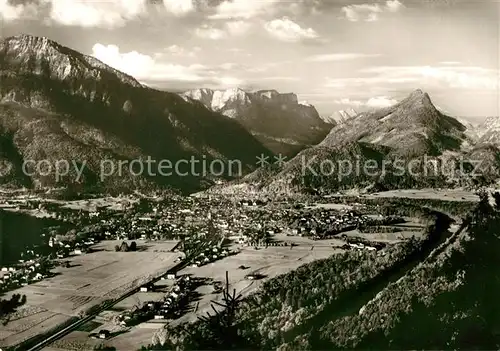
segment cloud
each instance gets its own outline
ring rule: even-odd
[[[113,28],[123,26],[127,20],[133,19],[146,12],[146,0],[118,0],[96,1],[90,1],[86,2],[78,0],[42,0],[45,4],[50,4],[49,20],[64,25],[73,26]]]
[[[397,100],[389,98],[385,96],[380,96],[378,97],[370,98],[365,104],[367,107],[378,108],[388,107],[393,105],[397,103]]]
[[[271,6],[279,2],[279,0],[225,0],[216,7],[216,13],[208,17],[211,19],[249,19],[260,15],[269,11],[270,7]]]
[[[346,19],[352,22],[363,21],[371,22],[379,20],[379,14],[386,12],[397,12],[405,6],[398,0],[387,0],[383,6],[377,3],[373,4],[355,4],[342,7],[341,11]]]
[[[92,55],[106,64],[118,70],[133,76],[139,79],[143,78],[148,75],[155,64],[154,60],[151,56],[142,54],[136,51],[125,53],[121,53],[119,47],[115,45],[104,45],[96,42],[92,49]]]
[[[379,108],[388,107],[393,105],[397,103],[397,100],[389,98],[386,96],[380,96],[374,97],[369,99],[365,101],[357,100],[352,100],[349,98],[345,98],[339,99],[334,101],[334,103],[342,105],[346,105],[359,108],[363,107],[374,108]]]
[[[310,28],[303,28],[298,24],[291,20],[287,16],[280,19],[275,19],[264,24],[264,29],[273,37],[279,40],[287,42],[299,42],[315,40],[319,39],[319,35],[314,29]]]
[[[190,48],[192,49],[187,49],[183,47],[176,44],[174,44],[167,47],[163,50],[154,54],[155,59],[156,58],[161,58],[166,56],[166,55],[170,56],[187,57],[195,57],[198,52],[201,51],[201,48],[197,46]]]
[[[278,67],[282,68],[286,65],[288,65],[295,62],[292,60],[283,60],[281,61],[270,62],[259,64],[260,65],[255,65],[248,68],[247,71],[251,73],[259,73],[268,72],[268,71]]]
[[[217,80],[220,85],[224,87],[236,87],[240,86],[244,84],[244,81],[241,79],[233,77],[225,76],[221,76],[223,77],[218,77]]]
[[[283,76],[267,76],[269,77],[264,77],[260,78],[260,80],[267,81],[297,81],[301,80],[297,77]]]
[[[368,77],[363,77],[341,78],[326,78],[326,82],[323,86],[327,88],[338,89],[346,89],[350,88],[357,89],[373,85],[377,85],[382,86],[386,84],[401,84],[406,83],[406,84],[419,82],[419,79],[415,77],[393,77],[373,76]]]
[[[205,39],[214,40],[218,40],[226,38],[229,34],[227,32],[221,29],[215,28],[205,24],[195,30],[195,35],[201,38]]]
[[[344,98],[340,99],[334,100],[334,103],[337,104],[342,105],[346,105],[358,107],[363,105],[363,102],[359,100],[352,100],[349,98]]]
[[[386,1],[386,7],[388,11],[392,12],[396,12],[400,10],[403,6],[403,4],[398,0],[390,0]]]
[[[324,87],[335,89],[354,89],[373,87],[385,87],[389,88],[397,85],[405,87],[418,85],[427,88],[438,88],[480,90],[489,90],[494,91],[498,90],[499,78],[497,70],[471,66],[440,66],[436,67],[428,66],[379,66],[359,70],[360,75],[356,77],[340,78],[327,78]]]
[[[148,55],[134,51],[122,53],[117,45],[104,45],[97,42],[92,49],[92,55],[103,62],[112,67],[134,77],[140,81],[153,86],[158,85],[175,86],[179,85],[187,86],[186,84],[192,83],[192,86],[202,87],[207,85],[217,87],[231,87],[243,84],[241,79],[224,74],[221,70],[216,67],[209,67],[200,64],[184,65],[174,64],[167,62],[161,62]]]
[[[23,15],[26,9],[25,5],[21,4],[14,5],[9,2],[9,0],[0,0],[0,19],[1,19],[7,22],[16,20],[20,19]]]
[[[354,5],[344,6],[341,10],[344,14],[346,19],[353,22],[360,21],[360,20],[371,21],[378,19],[378,13],[382,12],[382,8],[377,4],[372,5],[368,4],[360,4],[358,5]]]
[[[227,62],[229,63],[226,63],[219,65],[220,68],[224,70],[232,70],[240,68],[241,70],[243,67],[243,66],[239,64],[231,62]]]
[[[247,22],[240,20],[238,21],[231,21],[226,23],[226,28],[230,35],[235,35],[235,36],[239,35],[243,35],[247,33],[251,27],[251,24]]]
[[[194,11],[195,10],[195,6],[193,0],[163,0],[163,4],[167,11],[177,16],[182,16]]]
[[[357,59],[366,58],[380,57],[380,54],[374,54],[352,53],[334,53],[332,54],[321,54],[308,57],[306,60],[312,62],[325,62],[344,61]]]
[[[39,0],[38,7],[45,12],[45,19],[46,23],[55,23],[68,26],[95,27],[112,29],[124,26],[128,22],[148,13],[152,5],[149,0],[105,0],[101,1],[81,0]],[[195,7],[193,0],[163,0],[160,4],[167,12],[177,16],[182,16],[194,11]],[[0,0],[0,7],[2,2],[6,2],[9,0]]]
[[[253,24],[240,20],[238,21],[230,21],[225,23],[222,28],[218,28],[211,24],[204,24],[196,29],[195,28],[194,34],[199,37],[205,39],[215,40],[219,40],[227,38],[231,36],[240,36],[246,34],[249,30]]]
[[[462,64],[461,62],[457,61],[443,61],[439,63],[442,65],[458,65]]]
[[[498,89],[499,80],[498,71],[493,69],[489,69],[473,66],[450,66],[444,67],[422,66],[382,66],[364,69],[362,72],[376,74],[378,78],[396,79],[406,80],[413,79],[418,81],[425,85],[438,85],[451,88],[464,89],[479,89],[494,90]]]

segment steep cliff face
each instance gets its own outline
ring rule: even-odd
[[[56,106],[52,104],[44,90],[52,91],[55,87],[44,86],[42,80],[54,82],[64,82],[67,93],[81,96],[90,101],[102,103],[109,106],[113,102],[113,95],[119,96],[124,86],[139,88],[143,86],[132,77],[113,69],[94,58],[74,51],[44,37],[35,37],[27,35],[22,35],[15,37],[8,38],[0,42],[0,59],[2,79],[0,90],[1,98],[3,102],[11,101],[29,105],[33,107],[56,110]],[[33,78],[37,78],[36,82]]]
[[[331,125],[323,121],[314,107],[309,104],[299,102],[296,94],[292,93],[282,94],[275,90],[262,90],[254,92],[247,92],[238,88],[223,90],[197,89],[181,94],[186,99],[197,100],[214,111],[219,112],[238,121],[261,141],[265,145],[276,153],[282,153],[288,155],[292,155],[304,148],[317,143],[328,133]]]
[[[215,111],[220,112],[225,115],[232,118],[237,118],[241,115],[245,114],[251,103],[251,99],[249,95],[241,89],[236,88],[223,91],[214,91],[210,108]]]
[[[474,130],[478,139],[478,143],[483,144],[487,144],[487,143],[496,145],[500,145],[500,117],[490,117],[486,118],[484,122],[478,125]]]
[[[184,100],[176,94],[159,91],[145,87],[133,78],[112,68],[93,58],[74,51],[46,38],[23,35],[4,39],[0,43],[0,100],[2,106],[0,118],[0,134],[11,146],[11,155],[2,155],[7,159],[16,157],[21,161],[29,157],[39,160],[49,157],[53,159],[88,159],[89,174],[94,174],[88,183],[99,183],[97,179],[99,160],[103,158],[132,160],[139,156],[172,162],[192,157],[224,161],[236,159],[241,162],[243,171],[253,168],[256,154],[269,153],[267,149],[238,123],[208,109],[198,102]],[[148,180],[161,185],[170,185],[187,191],[199,188],[207,179],[203,176],[148,176]],[[50,176],[37,178],[35,174],[30,181],[40,187],[56,185]],[[136,186],[137,181],[127,182],[125,175],[122,180],[131,186]]]
[[[271,101],[275,103],[294,104],[298,104],[298,98],[296,94],[292,93],[279,93],[278,91],[274,90],[260,90],[256,92],[255,91],[255,96],[259,97],[264,101]]]

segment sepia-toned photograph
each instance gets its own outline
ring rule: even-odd
[[[39,351],[274,350],[278,351],[365,350],[500,350],[500,0],[0,0],[0,351]]]

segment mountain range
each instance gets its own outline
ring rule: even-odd
[[[398,103],[389,107],[354,115],[334,126],[322,142],[315,146],[301,151],[297,156],[280,166],[276,164],[259,169],[245,177],[235,188],[233,184],[228,186],[228,192],[232,189],[257,189],[275,192],[294,192],[298,191],[329,192],[350,188],[383,190],[397,188],[472,186],[494,182],[499,177],[500,161],[498,118],[489,119],[481,126],[469,132],[466,126],[456,119],[446,115],[436,108],[427,93],[417,89]]]
[[[340,110],[328,116],[322,116],[321,118],[327,123],[334,125],[336,125],[344,123],[349,119],[357,115],[358,113],[352,108],[350,108],[346,110]]]
[[[275,153],[289,156],[295,154],[304,148],[319,143],[327,134],[332,126],[321,118],[314,106],[303,102],[299,102],[296,93],[280,93],[275,90],[261,90],[254,92],[247,92],[238,88],[225,90],[195,89],[181,94],[188,100],[195,100],[199,101],[208,108],[238,121],[269,149]]]
[[[157,161],[166,160],[173,163],[193,157],[206,160],[239,160],[244,171],[250,171],[255,163],[255,155],[271,153],[240,124],[197,103],[186,101],[177,94],[155,90],[141,84],[132,77],[116,70],[91,57],[72,50],[46,38],[22,35],[0,40],[0,142],[1,146],[0,161],[2,173],[1,181],[6,185],[46,188],[71,185],[76,187],[110,189],[165,186],[186,191],[200,189],[213,183],[209,176],[177,175],[164,171],[159,176],[158,163],[153,166],[153,171],[141,172],[141,165],[119,167],[119,162],[150,158]],[[63,179],[58,179],[53,172],[22,171],[22,164],[28,160],[33,165],[42,161],[52,166],[59,160],[70,160],[80,165],[86,164],[82,178],[77,180],[73,170]],[[115,173],[101,180],[101,160],[110,160],[116,167]]]
[[[221,180],[234,180],[235,173],[226,171],[215,177],[215,169],[208,173],[190,172],[161,172],[159,161],[168,161],[171,165],[194,158],[206,162],[218,161],[225,165],[236,159],[241,167],[235,178],[248,173],[244,178],[235,180],[239,188],[247,186],[275,191],[333,191],[343,188],[381,189],[402,187],[467,185],[494,181],[499,177],[500,153],[500,122],[498,117],[487,118],[483,124],[473,125],[449,116],[435,106],[427,93],[417,90],[393,106],[367,112],[340,111],[328,117],[320,116],[312,105],[299,101],[297,95],[269,90],[249,92],[237,88],[226,90],[197,89],[178,94],[155,90],[89,56],[85,55],[45,38],[25,35],[1,39],[0,45],[0,185],[41,189],[62,187],[80,190],[115,191],[129,191],[136,188],[173,188],[187,193],[208,188]],[[331,168],[340,162],[353,164],[375,162],[377,171],[373,174],[358,171],[341,177]],[[483,168],[481,177],[461,176],[457,165],[470,167],[473,160],[481,160]],[[57,176],[53,168],[42,171],[33,167],[43,164],[46,168],[62,160],[72,161],[73,166],[64,176]],[[446,174],[421,177],[421,172],[429,168],[426,158],[445,165]],[[256,156],[282,155],[280,164],[262,168],[256,168]],[[394,161],[402,161],[406,168],[411,160],[420,174],[396,175]],[[115,170],[102,178],[102,160],[114,165]],[[146,159],[153,159],[155,163],[144,172]],[[385,161],[388,165],[382,173],[380,167]],[[231,183],[223,189],[230,191],[235,183]]]

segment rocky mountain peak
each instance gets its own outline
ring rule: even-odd
[[[271,90],[260,90],[255,93],[257,96],[261,97],[265,97],[269,99],[272,99],[280,95],[281,94],[277,91],[273,89],[269,89]]]
[[[420,89],[417,89],[411,93],[408,97],[401,102],[403,104],[417,104],[426,107],[431,107],[434,109],[436,109],[431,100],[429,95],[425,92]]]
[[[25,35],[0,39],[0,141],[9,147],[1,149],[0,162],[12,167],[5,182],[41,189],[68,185],[82,187],[123,187],[127,189],[163,186],[189,191],[209,185],[211,177],[134,177],[128,172],[104,180],[100,179],[98,165],[103,160],[135,160],[147,157],[176,160],[202,156],[211,159],[239,159],[248,168],[254,169],[255,155],[270,152],[240,124],[191,101],[184,101],[176,94],[144,87],[133,78],[108,66],[97,59],[83,54],[45,38]],[[76,179],[72,173],[62,180],[35,172],[29,177],[23,174],[22,162],[27,159],[37,161],[43,160],[53,164],[57,160],[88,160],[84,173],[84,178]]]
[[[353,108],[350,108],[346,110],[340,110],[328,116],[323,116],[321,117],[325,122],[333,125],[337,125],[345,123],[348,120],[354,117],[358,114]]]
[[[254,94],[264,102],[270,101],[268,102],[287,103],[298,104],[298,97],[296,94],[292,93],[279,93],[278,91],[274,90],[260,90],[254,93]]]
[[[40,51],[55,50],[59,49],[60,45],[46,37],[40,37],[24,34],[20,34],[22,35],[7,37],[2,41],[2,45],[9,45],[18,50],[29,51]]]
[[[267,147],[273,152],[287,154],[294,154],[298,150],[304,147],[315,144],[322,140],[330,130],[331,126],[322,120],[314,106],[306,102],[299,102],[296,93],[281,93],[273,89],[250,92],[245,91],[240,88],[234,88],[225,90],[205,91],[201,88],[185,92],[181,96],[202,102],[207,107],[228,117],[235,119],[252,133]]]
[[[33,74],[47,78],[61,81],[69,79],[77,80],[86,79],[94,79],[98,81],[103,79],[103,75],[112,75],[119,78],[121,82],[137,87],[143,86],[132,77],[126,74],[116,70],[93,57],[85,55],[61,45],[45,37],[40,37],[24,34],[16,36],[8,37],[0,41],[0,63],[2,67],[3,74],[9,72]]]
[[[251,103],[248,93],[243,90],[239,88],[232,88],[225,90],[218,90],[213,93],[212,101],[211,106],[212,109],[217,111],[222,109],[227,106],[228,103],[238,103],[238,108],[244,107]],[[232,115],[234,113],[231,113],[231,117],[236,117]]]

